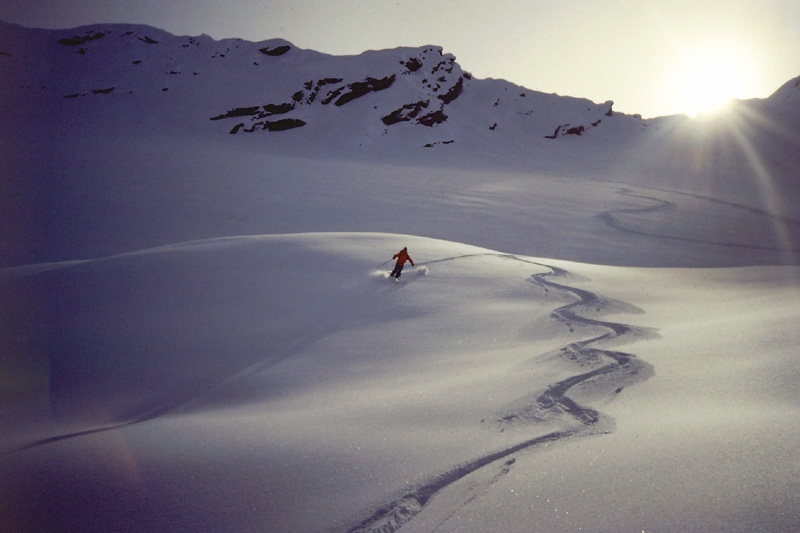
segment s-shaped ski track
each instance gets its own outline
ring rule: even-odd
[[[606,362],[590,371],[571,376],[548,386],[536,398],[530,409],[540,412],[562,412],[576,422],[568,427],[529,439],[458,465],[433,477],[375,510],[359,523],[349,528],[348,533],[362,533],[373,532],[390,533],[396,531],[416,517],[434,496],[453,484],[480,469],[523,450],[533,449],[570,438],[610,432],[608,429],[598,428],[600,421],[606,418],[594,409],[580,405],[567,395],[572,388],[600,376],[619,377],[617,381],[610,379],[612,386],[622,381],[628,385],[646,380],[653,374],[652,366],[631,354],[597,348],[596,344],[629,335],[634,332],[643,333],[648,331],[624,324],[587,318],[576,313],[579,308],[598,304],[602,299],[589,291],[554,282],[550,278],[566,277],[569,272],[560,268],[505,254],[475,254],[428,262],[448,261],[476,255],[497,255],[547,268],[549,272],[531,275],[530,281],[548,292],[552,290],[573,296],[575,301],[557,308],[550,314],[553,318],[570,326],[577,324],[595,327],[607,331],[592,338],[568,344],[559,350],[560,355],[573,359]],[[513,463],[515,459],[508,459],[505,470]],[[620,387],[610,392],[615,394],[621,391]],[[505,420],[509,420],[517,415],[511,414]]]

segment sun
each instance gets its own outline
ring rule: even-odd
[[[717,42],[692,47],[684,50],[672,71],[674,96],[681,101],[677,104],[687,115],[696,116],[718,111],[735,98],[742,98],[747,93],[754,74],[747,53],[734,43],[721,43]]]

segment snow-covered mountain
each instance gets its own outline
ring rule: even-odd
[[[504,80],[476,79],[439,46],[370,51],[354,56],[333,56],[298,48],[281,38],[256,43],[237,39],[215,40],[207,36],[176,36],[152,27],[131,25],[97,25],[67,30],[34,30],[4,23],[0,25],[0,72],[6,115],[30,127],[88,127],[93,122],[119,129],[164,128],[184,134],[257,134],[266,149],[314,152],[366,147],[365,153],[396,154],[419,148],[447,149],[461,158],[467,153],[506,162],[511,153],[514,159],[570,158],[571,149],[594,150],[604,166],[646,143],[662,143],[662,136],[694,144],[709,127],[681,116],[645,120],[613,111],[613,102],[594,103],[586,99],[536,92]],[[769,138],[763,144],[772,147],[774,132],[799,131],[798,86],[794,79],[767,99],[737,103],[741,115],[758,114],[755,131],[743,135]],[[581,143],[563,146],[565,137],[581,138]]]
[[[97,128],[106,133],[169,131],[184,136],[255,135],[261,148],[282,153],[312,154],[353,152],[358,155],[413,160],[418,158],[487,161],[496,164],[546,168],[574,159],[575,150],[593,153],[591,172],[635,161],[635,154],[649,154],[637,167],[655,171],[697,158],[690,154],[676,158],[675,153],[705,150],[709,142],[727,153],[728,171],[736,173],[755,152],[790,169],[797,161],[796,144],[784,142],[797,137],[800,127],[797,79],[789,82],[768,99],[738,102],[730,116],[743,119],[732,134],[729,120],[692,120],[684,116],[649,119],[614,112],[612,102],[595,103],[586,99],[536,92],[504,80],[476,79],[439,46],[427,46],[366,52],[355,56],[333,56],[298,48],[281,38],[256,43],[238,39],[215,40],[207,36],[176,36],[152,27],[131,25],[100,25],[64,30],[38,30],[0,23],[0,82],[5,97],[0,108],[18,133],[31,129],[86,130]],[[743,139],[753,147],[742,147]]]
[[[95,106],[113,105],[108,100],[125,100],[128,105],[153,107],[166,96],[183,103],[195,117],[220,121],[206,126],[221,132],[272,132],[300,127],[326,130],[332,139],[361,143],[398,142],[401,138],[418,145],[458,142],[458,137],[470,136],[481,142],[511,134],[527,136],[531,141],[568,135],[580,135],[609,122],[639,122],[629,117],[614,114],[611,102],[596,104],[587,100],[540,93],[500,80],[477,80],[461,68],[452,55],[435,46],[366,52],[357,56],[336,57],[300,49],[280,39],[256,43],[235,39],[215,41],[207,36],[181,38],[150,27],[103,25],[60,31],[29,30],[15,26],[2,25],[4,90],[24,90],[39,99],[89,100]]]

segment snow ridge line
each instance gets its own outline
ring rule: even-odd
[[[601,375],[617,373],[637,377],[634,382],[644,381],[653,374],[652,366],[639,360],[631,354],[593,348],[592,344],[626,335],[635,328],[629,325],[592,319],[576,314],[575,308],[595,304],[601,299],[592,292],[553,282],[546,278],[551,276],[560,277],[566,276],[568,272],[563,269],[524,259],[508,254],[475,254],[438,260],[429,263],[445,261],[483,255],[496,255],[548,268],[550,272],[532,275],[530,281],[546,289],[554,289],[571,294],[576,297],[576,301],[555,309],[550,316],[569,325],[575,323],[609,329],[607,333],[585,340],[569,344],[560,350],[562,354],[580,354],[585,360],[604,356],[612,361],[594,370],[573,376],[548,386],[536,399],[536,406],[543,410],[559,410],[566,413],[580,423],[575,427],[559,430],[524,441],[510,447],[482,456],[442,473],[399,498],[377,509],[367,518],[349,529],[347,533],[393,533],[415,518],[435,495],[449,486],[485,466],[508,457],[520,451],[535,448],[576,436],[595,434],[593,428],[602,418],[599,412],[582,406],[567,396],[570,389]],[[620,386],[613,394],[622,391]]]

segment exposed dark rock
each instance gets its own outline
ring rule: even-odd
[[[294,109],[294,104],[290,103],[285,103],[281,104],[268,104],[263,107],[264,112],[261,116],[268,116],[278,114],[284,114],[289,112]]]
[[[148,44],[158,44],[158,41],[157,41],[153,39],[148,36],[143,36],[145,37],[140,37],[139,40],[144,42]]]
[[[422,109],[427,108],[429,101],[420,101],[415,103],[407,104],[387,115],[382,118],[383,123],[387,125],[395,124],[404,121],[409,121],[413,118],[416,118]]]
[[[585,126],[581,125],[574,127],[569,128],[569,124],[565,124],[563,125],[559,125],[555,130],[553,134],[545,137],[551,139],[555,139],[560,135],[582,135],[586,130]]]
[[[422,146],[426,148],[431,148],[433,147],[441,144],[446,145],[451,144],[455,142],[452,138],[451,140],[444,141],[432,143],[429,143]]]
[[[449,58],[440,62],[431,70],[431,74],[435,74],[437,71],[442,70],[448,73],[452,73],[453,68],[454,64],[454,58]]]
[[[421,61],[418,58],[414,57],[406,61],[400,63],[410,72],[415,72],[419,70],[423,65]]]
[[[228,118],[238,117],[245,116],[251,116],[256,114],[260,111],[260,106],[256,106],[252,107],[236,108],[230,110],[226,113],[212,118],[209,120],[218,120]]]
[[[272,121],[262,121],[256,122],[249,128],[245,128],[243,123],[238,123],[230,130],[229,134],[235,134],[241,131],[248,133],[251,133],[259,129],[267,131],[283,131],[304,126],[306,122],[299,119],[287,119],[289,118]]]
[[[446,121],[447,117],[441,109],[424,116],[418,119],[416,123],[426,126],[431,127],[436,124],[440,124]]]
[[[450,103],[460,96],[463,90],[463,77],[459,77],[458,81],[444,94],[437,97],[444,102],[445,105]]]
[[[98,89],[91,91],[95,94],[107,94],[111,93],[114,89],[114,87],[109,87],[111,88],[102,89]]]
[[[268,120],[265,124],[265,129],[272,131],[282,131],[300,127],[306,125],[305,121],[298,119],[290,119],[288,118],[270,122]]]
[[[292,48],[287,45],[283,45],[279,46],[273,48],[267,47],[259,49],[261,53],[266,55],[275,57],[280,56],[288,52]]]
[[[292,99],[293,101],[298,103],[302,101],[304,96],[304,92],[301,90],[299,91],[298,91],[292,95]]]
[[[394,74],[381,79],[377,79],[369,77],[364,81],[351,83],[346,87],[350,90],[343,94],[336,100],[335,105],[340,106],[344,105],[368,93],[380,91],[386,89],[392,85],[396,78]]]
[[[317,82],[312,92],[307,99],[307,103],[313,103],[317,95],[323,86],[343,82],[342,78],[324,78]],[[340,87],[328,93],[327,97],[321,102],[325,105],[329,104],[332,100],[338,96],[344,88]],[[313,82],[308,82],[304,85],[307,89],[311,89]]]
[[[67,46],[77,46],[89,41],[103,38],[105,35],[105,33],[95,33],[85,36],[75,36],[71,38],[67,38],[59,40],[58,43]]]
[[[553,134],[545,137],[546,138],[552,139],[556,139],[561,129],[569,125],[570,124],[563,124],[565,125],[561,125],[557,126]]]
[[[8,53],[9,52],[0,51],[0,56],[11,57],[13,57],[12,54]]]
[[[344,88],[340,87],[330,92],[321,102],[323,105],[327,105],[337,97],[339,96]],[[318,88],[312,93],[309,99],[309,103],[313,102],[315,96],[316,96]]]

